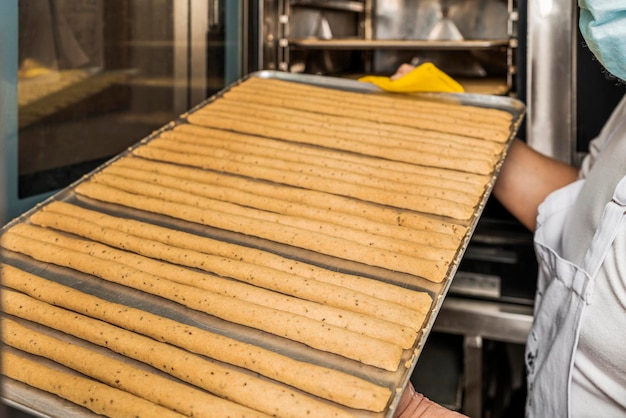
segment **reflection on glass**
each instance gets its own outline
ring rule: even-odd
[[[185,32],[177,28],[190,26],[191,15],[184,10],[181,14],[173,0],[19,0],[19,52],[18,93],[20,198],[62,188],[175,118],[183,109],[175,106],[177,89],[189,85],[188,74],[176,70],[177,60],[189,60]]]

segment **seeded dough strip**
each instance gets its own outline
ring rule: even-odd
[[[234,141],[213,141],[209,138],[193,137],[186,135],[178,135],[173,139],[169,133],[165,133],[158,138],[152,140],[150,145],[176,152],[210,156],[216,158],[225,158],[243,162],[292,171],[305,175],[311,174],[329,179],[339,178],[343,181],[396,192],[407,195],[412,194],[442,199],[471,206],[476,205],[484,189],[471,193],[467,190],[451,189],[446,188],[441,181],[438,185],[418,181],[419,177],[413,182],[402,182],[380,178],[373,174],[374,170],[365,166],[352,165],[349,162],[327,158],[322,159],[304,152],[294,153],[288,153],[261,145],[245,144],[238,144]],[[361,174],[354,171],[366,171]]]
[[[202,127],[205,135],[186,133],[183,128],[164,132],[152,141],[172,149],[172,144],[176,144],[193,150],[196,146],[201,153],[217,156],[216,152],[229,152],[286,161],[290,164],[295,164],[290,169],[304,165],[308,165],[320,175],[348,178],[353,175],[355,182],[367,181],[368,185],[409,193],[426,194],[437,197],[444,197],[453,190],[454,194],[451,200],[457,201],[459,196],[467,194],[473,196],[482,194],[486,182],[477,184],[425,175],[410,175],[404,172],[394,172],[390,166],[389,171],[381,172],[378,165],[367,164],[372,158],[353,154],[347,157],[340,157],[343,153],[316,147],[280,141],[209,128]],[[181,126],[197,126],[183,123]]]
[[[0,357],[2,374],[12,379],[52,394],[88,409],[97,414],[109,417],[120,418],[181,418],[185,416],[127,392],[114,388],[91,379],[68,373],[49,367],[3,349]]]
[[[306,287],[315,287],[313,294],[320,296],[325,293],[324,289],[316,287],[316,283],[320,282],[335,286],[333,293],[342,293],[344,288],[394,303],[425,314],[430,310],[432,299],[428,293],[409,289],[377,280],[333,271],[257,249],[229,243],[148,223],[120,217],[116,217],[61,201],[49,203],[31,217],[31,221],[47,226],[81,235],[80,231],[85,223],[98,225],[102,228],[112,229],[141,238],[184,249],[231,259],[265,268],[270,268],[283,273],[288,273],[312,280]],[[61,221],[66,219],[59,214],[78,219],[71,223]],[[43,214],[50,211],[53,216],[44,219]],[[320,302],[329,302],[318,298]],[[287,281],[280,277],[281,282]],[[99,240],[92,236],[88,238]],[[309,295],[299,295],[305,298]]]
[[[336,180],[330,181],[321,177],[309,175],[305,176],[281,170],[240,163],[235,161],[175,152],[148,146],[142,146],[133,150],[134,155],[149,159],[198,167],[256,178],[308,189],[326,192],[337,195],[359,199],[374,203],[391,206],[396,208],[443,216],[463,221],[470,219],[474,211],[473,207],[460,204],[451,204],[445,200],[415,195],[408,196]]]
[[[217,334],[141,310],[110,302],[34,275],[6,264],[0,264],[0,273],[3,285],[55,306],[59,306],[152,338],[158,341],[165,342],[225,363],[244,368],[312,394],[349,407],[377,412],[384,409],[389,400],[391,393],[389,389],[352,375],[325,367],[293,359],[287,356],[250,344]]]
[[[138,271],[132,268],[13,233],[10,231],[1,236],[0,243],[3,247],[29,256],[37,260],[71,268],[109,281],[127,286],[174,301],[188,307],[234,323],[247,326],[302,343],[314,348],[343,356],[363,363],[390,371],[397,370],[402,353],[402,347],[303,317],[219,295],[208,291],[180,284]]]
[[[490,176],[439,168],[382,159],[370,156],[346,152],[339,152],[319,147],[287,142],[264,137],[250,135],[186,123],[182,123],[169,130],[161,133],[160,137],[178,138],[180,134],[180,140],[189,140],[190,135],[206,138],[211,137],[248,144],[261,144],[265,147],[269,147],[286,151],[303,151],[309,155],[314,155],[341,162],[339,166],[344,168],[349,167],[353,171],[363,174],[371,174],[384,179],[413,184],[430,184],[435,181],[437,185],[454,190],[460,189],[480,194],[489,180]]]
[[[474,151],[478,149],[485,153],[496,154],[500,153],[502,149],[502,144],[475,138],[434,131],[422,130],[406,126],[377,123],[365,120],[356,120],[348,117],[302,111],[292,108],[274,107],[270,109],[265,105],[254,103],[254,100],[234,100],[223,97],[219,100],[215,100],[193,111],[198,114],[228,109],[231,114],[247,115],[252,113],[258,115],[266,115],[267,113],[284,118],[291,118],[310,125],[316,125],[349,133],[367,136],[397,139],[410,142],[436,144],[442,147],[459,150]],[[366,136],[363,140],[371,140]]]
[[[149,171],[159,174],[212,184],[218,184],[232,189],[253,190],[261,195],[332,212],[349,215],[348,218],[358,218],[379,223],[401,226],[410,222],[412,231],[449,235],[461,240],[464,236],[467,230],[466,226],[438,219],[428,216],[412,212],[404,212],[363,201],[319,191],[299,188],[291,186],[274,184],[243,177],[207,170],[137,157],[127,156],[116,161],[113,165]]]
[[[50,359],[71,369],[75,370],[115,388],[125,391],[185,415],[197,417],[236,416],[243,417],[266,416],[202,391],[143,370],[89,349],[38,332],[7,318],[1,318],[1,336],[4,343],[16,349]]]
[[[333,101],[326,98],[303,97],[297,101],[284,92],[273,92],[267,95],[258,94],[254,92],[245,92],[248,94],[242,94],[234,88],[224,94],[225,99],[236,97],[241,100],[263,104],[269,107],[283,107],[300,109],[317,113],[330,113],[352,118],[356,120],[367,120],[380,123],[388,123],[420,129],[466,136],[472,138],[480,138],[490,141],[503,143],[510,131],[501,129],[505,125],[492,127],[473,121],[465,121],[460,124],[458,119],[436,114],[428,114],[417,112],[408,113],[399,111],[395,109],[390,110],[378,107],[373,107],[371,103],[348,104],[338,105],[342,101]]]
[[[179,176],[173,176],[162,172],[158,173],[147,167],[143,168],[127,166],[122,162],[128,159],[121,159],[119,163],[114,163],[103,170],[103,174],[109,174],[159,185],[169,188],[176,189],[204,197],[231,202],[239,205],[287,215],[326,222],[382,236],[443,249],[457,249],[460,243],[460,239],[453,235],[430,231],[421,231],[383,223],[360,217],[347,215],[336,211],[317,208],[302,204],[271,197],[271,195],[259,194],[253,187],[259,183],[252,184],[246,189],[241,187],[241,180],[237,189],[220,183],[204,183]]]
[[[134,252],[143,256],[198,269],[224,277],[232,278],[240,281],[299,298],[382,319],[389,322],[420,330],[424,319],[422,310],[408,308],[382,299],[338,286],[298,276],[289,272],[285,272],[236,259],[228,259],[198,252],[194,250],[184,249],[142,238],[124,232],[98,226],[77,218],[73,219],[67,215],[55,214],[46,217],[46,212],[39,212],[31,217],[32,222],[84,237],[114,247]],[[13,230],[23,232],[24,228]],[[31,237],[39,240],[39,235]]]
[[[26,224],[14,225],[13,231],[27,237],[35,237],[39,240],[107,260],[116,262],[146,273],[174,282],[207,290],[225,296],[309,318],[398,345],[405,349],[413,347],[418,333],[411,328],[378,318],[374,315],[367,315],[296,298],[238,282],[157,261],[153,259],[106,246],[95,242],[70,238],[48,229]]]
[[[210,103],[192,114],[196,116],[213,116],[238,121],[243,119],[251,122],[269,124],[295,131],[299,128],[304,132],[313,132],[336,139],[338,144],[343,144],[343,141],[360,143],[369,143],[374,145],[398,148],[420,152],[424,152],[449,158],[470,158],[487,161],[493,164],[498,158],[497,153],[480,147],[469,149],[460,149],[450,146],[446,140],[421,140],[417,134],[414,139],[401,138],[397,136],[382,134],[376,135],[368,131],[354,133],[347,130],[342,126],[338,125],[330,126],[325,123],[307,123],[297,118],[286,118],[282,115],[274,112],[268,108],[250,113],[245,113],[241,108],[238,113],[230,108],[238,108],[238,102],[233,102],[230,107],[231,100],[218,101]],[[342,145],[340,149],[346,149],[346,145]]]
[[[198,388],[237,404],[270,415],[285,417],[301,417],[313,411],[320,417],[346,417],[351,416],[339,408],[322,402],[308,395],[283,385],[259,378],[255,375],[231,368],[175,347],[98,320],[38,301],[28,296],[9,290],[2,293],[3,308],[8,313],[68,334],[102,347],[107,348],[121,355],[149,365]]]
[[[402,110],[443,113],[457,118],[485,122],[510,122],[511,114],[503,110],[469,105],[463,105],[459,102],[446,102],[414,96],[375,94],[366,94],[344,90],[274,79],[267,79],[256,77],[249,77],[234,88],[250,91],[283,92],[299,98],[304,96],[309,97],[338,98],[347,103],[362,104],[366,98],[369,103],[381,108],[388,108],[396,110]]]
[[[467,121],[460,122],[456,119],[443,114],[427,114],[417,111],[402,111],[398,109],[386,109],[380,106],[376,106],[364,99],[360,103],[346,104],[341,96],[334,98],[329,97],[321,98],[310,97],[305,95],[295,96],[273,92],[267,95],[251,93],[251,94],[237,97],[242,101],[254,100],[258,103],[263,103],[270,107],[278,107],[297,108],[317,113],[329,113],[359,119],[374,121],[380,123],[403,125],[421,129],[445,132],[502,143],[507,140],[510,130],[507,123],[487,125],[483,122]],[[223,96],[228,99],[238,94],[238,89],[244,85],[230,89]],[[365,95],[363,99],[371,97]],[[344,103],[344,107],[337,104]],[[295,101],[294,97],[299,97]]]
[[[90,182],[103,185],[134,194],[190,206],[200,209],[206,209],[232,217],[237,216],[253,219],[258,222],[264,222],[280,226],[285,226],[299,230],[319,233],[354,244],[366,243],[369,248],[445,263],[449,263],[456,253],[456,249],[449,249],[437,248],[427,245],[375,234],[325,221],[281,214],[232,203],[228,200],[217,200],[213,198],[208,198],[189,191],[182,191],[179,184],[173,184],[174,188],[167,187],[157,184],[111,174],[107,171],[96,174]],[[269,235],[261,235],[267,239]]]
[[[106,202],[169,216],[180,219],[258,237],[331,256],[418,276],[437,283],[443,280],[451,263],[418,258],[371,247],[321,233],[304,230],[285,225],[277,225],[271,222],[199,208],[128,193],[115,188],[87,181],[75,188],[79,195]]]
[[[288,141],[320,146],[398,161],[434,167],[465,171],[480,174],[489,174],[493,172],[493,164],[489,161],[482,159],[467,157],[454,159],[434,153],[399,147],[388,146],[384,143],[372,144],[354,140],[352,141],[318,133],[318,129],[314,127],[295,123],[248,118],[242,119],[233,119],[207,113],[203,114],[190,114],[187,118],[188,122],[193,124],[272,138]]]

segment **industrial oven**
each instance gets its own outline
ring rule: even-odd
[[[522,100],[527,106],[526,119],[517,135],[541,152],[569,163],[579,164],[589,144],[626,90],[607,77],[581,39],[577,26],[577,2],[570,0],[436,0],[356,1],[276,0],[259,2],[256,10],[258,38],[252,59],[257,67],[297,73],[311,73],[353,78],[366,74],[391,75],[401,63],[432,62],[462,84],[467,92],[509,96]],[[454,409],[461,409],[471,416],[522,416],[524,392],[523,347],[530,322],[535,290],[536,264],[531,232],[526,230],[493,198],[486,206],[449,291],[449,296],[460,299],[449,300],[439,319],[441,334],[433,335],[417,369],[415,384],[430,391],[428,395]],[[442,382],[434,388],[427,383],[435,376]],[[428,363],[439,365],[429,370]]]
[[[624,91],[607,78],[580,38],[577,28],[577,3],[571,0],[546,2],[537,0],[419,0],[387,1],[276,0],[257,3],[258,37],[253,59],[258,67],[298,73],[311,73],[356,78],[365,74],[391,75],[401,63],[432,62],[462,84],[467,92],[517,97],[527,104],[528,112],[519,136],[545,154],[576,164],[585,153],[589,141],[597,133]],[[451,292],[530,305],[534,296],[534,274],[536,269],[531,235],[514,220],[494,201],[488,206]]]
[[[2,102],[0,115],[3,183],[0,190],[0,218],[4,223],[77,179],[154,130],[174,119],[180,114],[242,76],[247,68],[244,39],[248,25],[247,2],[204,1],[70,0],[46,0],[39,2],[12,0],[0,4]]]
[[[187,0],[146,2],[136,0],[94,1],[56,0],[32,3],[15,0],[2,3],[2,151],[1,165],[6,181],[0,190],[0,219],[6,222],[60,188],[66,186],[122,150],[243,75],[260,69],[355,78],[365,74],[390,74],[402,63],[431,61],[462,83],[468,92],[513,96],[526,103],[529,110],[519,135],[544,153],[576,163],[622,93],[605,76],[577,36],[575,1],[550,2],[519,0],[442,0],[378,1],[285,0],[232,2]],[[488,207],[463,271],[454,289],[491,298],[532,301],[533,288],[519,288],[519,278],[502,283],[502,270],[515,271],[521,276],[532,274],[534,260],[529,236],[495,202]]]

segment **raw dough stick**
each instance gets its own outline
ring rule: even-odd
[[[128,233],[106,228],[69,216],[58,214],[47,217],[45,212],[33,214],[30,221],[91,239],[117,248],[121,248],[148,257],[198,269],[258,286],[285,294],[354,312],[379,318],[386,321],[406,326],[418,331],[422,327],[423,315],[411,309],[354,291],[326,283],[307,279],[293,274],[245,262],[238,259],[225,259],[196,251],[183,249],[142,238]],[[39,239],[38,235],[30,238]]]
[[[398,345],[405,349],[413,347],[418,333],[407,327],[377,318],[373,315],[366,315],[293,297],[235,281],[154,260],[149,258],[89,241],[70,238],[48,229],[26,224],[18,224],[13,227],[13,231],[19,234],[103,259],[116,262],[146,273],[174,282],[207,290],[225,296],[286,312],[303,316]],[[43,213],[44,217],[51,214]]]
[[[299,204],[345,214],[352,218],[361,218],[380,223],[400,226],[400,211],[354,199],[314,190],[310,190],[283,185],[277,185],[238,176],[200,169],[129,156],[115,161],[116,166],[121,166],[140,169],[157,173],[206,183],[223,185],[235,189],[247,190],[251,189],[260,194]],[[453,236],[459,239],[464,237],[467,229],[465,226],[441,220],[415,213],[404,213],[405,218],[414,218],[411,229],[415,231],[433,232]]]
[[[220,200],[209,198],[196,194],[194,190],[186,191],[171,188],[148,182],[135,180],[130,178],[109,174],[105,171],[95,175],[91,181],[101,185],[109,186],[129,193],[195,207],[225,214],[224,216],[238,216],[250,218],[262,222],[266,222],[312,232],[324,234],[330,237],[338,238],[356,244],[367,243],[368,247],[424,259],[444,262],[449,262],[455,255],[456,249],[443,249],[407,241],[392,237],[387,237],[350,228],[320,220],[316,220],[281,214],[232,203],[230,199]],[[187,186],[190,182],[181,181],[183,188]]]
[[[258,237],[327,255],[422,277],[437,283],[443,280],[450,264],[431,260],[421,259],[380,249],[376,249],[337,237],[283,225],[279,226],[273,223],[242,216],[236,216],[214,211],[137,195],[124,192],[118,189],[87,181],[75,188],[79,195],[106,202],[169,216],[230,231]]]
[[[277,183],[349,197],[392,207],[436,215],[444,216],[459,220],[469,220],[474,212],[473,207],[457,204],[446,204],[443,200],[414,195],[406,196],[382,190],[378,190],[337,180],[331,181],[315,176],[303,176],[295,173],[258,166],[252,166],[234,161],[227,161],[223,159],[179,153],[148,146],[142,146],[133,150],[134,155],[148,159],[175,163],[241,175],[256,179],[268,180]]]
[[[378,143],[382,141],[386,144],[411,149],[422,150],[452,156],[461,156],[463,151],[475,156],[493,157],[503,146],[498,142],[487,141],[483,139],[464,136],[437,131],[433,131],[393,124],[380,123],[364,120],[355,120],[345,116],[326,115],[281,107],[270,107],[255,103],[255,99],[248,94],[241,94],[241,97],[231,95],[207,104],[192,113],[198,115],[220,114],[224,117],[250,120],[265,119],[276,121],[286,121],[317,128],[320,132],[330,136],[363,142]]]
[[[185,123],[177,126],[172,131],[164,131],[160,137],[178,138],[182,134],[181,140],[188,139],[191,135],[204,138],[209,137],[254,144],[287,150],[304,150],[307,155],[314,155],[347,163],[360,172],[373,173],[375,176],[389,180],[420,184],[424,181],[437,181],[436,185],[454,190],[460,188],[465,191],[480,193],[491,176],[481,175],[453,170],[422,166],[387,160],[346,152],[339,152],[318,147],[286,142],[257,136],[253,136],[239,133]],[[363,165],[361,169],[356,168]]]
[[[460,99],[450,98],[444,100],[421,97],[417,95],[386,94],[351,92],[339,89],[308,85],[280,80],[249,80],[230,89],[229,92],[245,93],[252,94],[256,97],[284,97],[298,98],[302,100],[324,105],[319,111],[325,113],[333,113],[339,102],[346,108],[384,109],[389,113],[410,118],[420,114],[425,118],[437,119],[442,123],[455,123],[460,124],[468,122],[482,124],[486,126],[510,126],[512,115],[507,111],[461,103]]]
[[[3,349],[1,355],[1,371],[3,375],[49,393],[56,395],[64,399],[86,408],[97,414],[114,418],[181,418],[185,416],[124,391],[109,386],[93,380],[68,373],[49,367]]]
[[[352,117],[356,119],[370,120],[382,123],[419,127],[420,128],[463,135],[462,131],[446,126],[451,124],[462,125],[470,130],[465,136],[480,138],[487,138],[496,141],[484,133],[490,133],[498,128],[504,128],[508,127],[508,122],[499,120],[489,119],[485,121],[478,121],[474,119],[448,115],[443,109],[411,108],[411,102],[405,101],[406,108],[387,108],[383,105],[374,104],[372,100],[368,100],[370,96],[364,96],[360,102],[354,102],[346,101],[344,96],[333,98],[310,95],[298,96],[298,100],[294,100],[292,93],[281,91],[267,91],[247,89],[243,90],[243,85],[227,91],[223,96],[228,100],[234,100],[248,101],[254,98],[258,102],[268,102],[282,106],[294,107],[294,103],[308,105],[318,106],[310,110],[320,113],[326,113],[335,114],[337,108],[341,107],[337,104],[342,104],[341,109],[336,114]],[[347,112],[348,108],[352,112]]]
[[[347,215],[331,210],[325,210],[301,204],[274,198],[269,195],[256,194],[254,188],[249,188],[250,191],[238,189],[232,187],[198,182],[192,180],[139,169],[125,167],[121,164],[114,163],[103,170],[103,174],[111,175],[133,179],[187,192],[212,199],[228,201],[243,206],[250,207],[291,216],[322,221],[365,232],[431,247],[452,250],[458,249],[460,240],[453,235],[427,231],[419,231],[407,228],[375,222],[367,219]]]
[[[283,80],[251,78],[234,88],[249,91],[258,91],[262,89],[272,92],[279,91],[293,95],[290,97],[318,97],[339,99],[347,103],[361,104],[365,101],[376,107],[387,108],[396,110],[444,113],[462,119],[483,121],[487,123],[509,123],[512,117],[507,111],[463,104],[457,101],[446,102],[412,96],[361,93],[291,82]]]
[[[227,156],[232,155],[239,161],[249,160],[254,163],[270,167],[282,168],[304,173],[310,173],[357,183],[364,183],[369,186],[403,193],[430,196],[472,205],[484,190],[484,184],[469,193],[473,185],[439,179],[435,177],[417,176],[409,176],[405,173],[401,178],[386,178],[385,174],[377,174],[382,171],[364,164],[354,163],[334,157],[337,153],[331,151],[299,145],[292,146],[292,150],[282,149],[271,146],[271,142],[281,144],[280,142],[262,138],[244,143],[226,138],[220,139],[213,136],[202,137],[194,135],[175,133],[169,132],[164,133],[152,141],[151,145],[178,152],[195,153],[217,157],[221,154]],[[314,155],[321,151],[326,151],[325,155]]]
[[[308,345],[313,348],[341,355],[366,364],[392,371],[397,370],[403,350],[398,346],[322,323],[306,318],[222,296],[196,288],[179,284],[153,276],[119,264],[100,259],[61,247],[18,235],[9,231],[2,236],[0,243],[5,248],[25,254],[37,260],[71,268],[109,281],[127,286],[174,301],[188,307],[234,323],[251,327]]]
[[[211,146],[211,144],[199,145],[177,140],[168,139],[167,136],[156,138],[150,142],[150,146],[156,147],[170,151],[231,160],[243,163],[292,172],[302,175],[318,176],[328,181],[338,179],[343,182],[365,185],[370,188],[405,195],[414,195],[437,199],[457,204],[475,206],[481,194],[470,194],[463,191],[452,190],[423,184],[415,185],[389,181],[364,174],[360,174],[339,168],[324,165],[325,161],[309,156],[298,158],[292,154],[288,157],[282,152],[273,152],[267,149],[259,152],[257,147],[253,146],[245,147],[236,147],[232,142],[230,146],[225,144]]]
[[[353,118],[359,120],[367,120],[384,124],[394,124],[413,127],[417,129],[429,130],[467,136],[501,143],[505,142],[511,131],[503,125],[490,126],[482,123],[462,121],[442,115],[424,114],[417,111],[407,112],[401,112],[395,109],[389,110],[369,104],[363,105],[342,104],[341,100],[325,99],[318,99],[302,96],[295,99],[289,95],[280,95],[275,93],[269,96],[264,96],[257,94],[237,96],[241,101],[251,100],[254,96],[257,103],[263,103],[270,107],[278,107],[297,108],[317,113],[329,113]],[[234,89],[223,94],[227,100],[238,94]]]
[[[250,115],[248,114],[263,115],[267,113],[284,118],[290,118],[305,123],[365,136],[370,135],[376,137],[391,138],[414,142],[421,142],[434,144],[453,149],[474,151],[478,149],[493,154],[501,152],[502,144],[469,137],[440,132],[417,129],[399,125],[383,124],[362,120],[355,120],[349,117],[307,112],[291,108],[274,107],[269,111],[266,105],[256,104],[253,100],[245,101],[224,98],[208,103],[202,107],[195,110],[194,113],[203,114],[207,112],[212,112],[219,109],[223,111],[227,109],[233,114]]]
[[[254,345],[245,343],[217,334],[144,311],[107,301],[20,270],[9,265],[0,265],[0,273],[3,285],[19,291],[44,302],[71,310],[153,338],[228,364],[244,368],[318,396],[354,408],[378,412],[384,409],[391,395],[390,389],[340,371],[294,359]]]
[[[332,418],[351,415],[334,406],[331,406],[293,389],[217,363],[186,351],[101,321],[66,310],[9,290],[2,293],[2,304],[5,311],[13,315],[57,330],[105,348],[124,356],[149,365],[187,383],[242,406],[271,415],[299,418],[315,410],[315,416]]]
[[[380,170],[380,162],[371,157],[334,151],[328,149],[258,137],[188,124],[184,124],[175,130],[163,132],[158,139],[184,144],[228,150],[239,153],[246,153],[289,161],[319,166],[326,170],[338,170],[366,176],[370,184],[382,184],[386,187],[403,187],[428,186],[465,193],[480,194],[484,188],[484,178],[478,183],[448,179],[424,173],[420,175],[394,170],[392,164],[387,163],[384,171]],[[204,133],[191,133],[185,132],[183,126],[187,126],[202,129]],[[419,166],[425,171],[435,172],[435,168]],[[398,182],[402,186],[393,186]]]
[[[130,393],[185,415],[197,417],[234,416],[242,417],[267,416],[244,407],[222,399],[192,387],[143,370],[107,356],[77,345],[54,338],[33,330],[7,318],[1,318],[1,335],[4,343],[19,350],[47,358],[102,382],[108,385]]]
[[[58,201],[49,203],[32,217],[39,216],[43,213],[48,212],[79,218],[74,224],[79,224],[83,222],[93,223],[102,227],[116,230],[142,238],[181,248],[224,257],[301,276],[301,277],[318,281],[337,286],[337,292],[341,292],[342,287],[404,306],[422,313],[428,313],[433,300],[427,292],[415,291],[377,280],[333,271],[257,249],[224,242],[182,231],[174,230],[160,226],[125,218],[116,217],[68,203]],[[55,221],[46,226],[55,227]]]
[[[243,119],[248,122],[254,122],[279,126],[294,131],[299,128],[306,132],[314,132],[319,135],[325,135],[339,140],[352,141],[359,143],[370,143],[376,145],[381,145],[420,152],[424,152],[449,158],[471,158],[488,161],[494,163],[498,158],[497,154],[482,148],[464,149],[459,149],[448,146],[447,142],[442,140],[439,144],[435,140],[423,141],[418,137],[411,139],[403,139],[388,135],[376,135],[371,132],[356,133],[348,132],[341,126],[326,127],[321,123],[303,123],[300,119],[286,118],[269,110],[251,113],[239,113],[212,104],[194,113],[195,116],[218,117],[238,121]],[[237,107],[236,103],[233,107]]]
[[[438,154],[399,147],[389,146],[382,142],[375,144],[338,138],[318,133],[314,127],[286,122],[261,120],[250,121],[247,117],[245,120],[225,118],[218,115],[213,115],[208,112],[202,115],[191,114],[186,118],[191,124],[234,131],[252,135],[256,135],[293,142],[297,142],[368,155],[402,162],[461,171],[479,174],[490,174],[493,170],[493,164],[482,159],[467,157],[454,159]]]

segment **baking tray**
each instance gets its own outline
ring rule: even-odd
[[[433,303],[419,338],[411,349],[405,351],[398,372],[387,372],[333,355],[306,348],[301,344],[236,325],[184,307],[160,298],[60,267],[34,261],[28,257],[0,249],[0,260],[55,281],[114,302],[138,308],[185,323],[285,353],[292,357],[342,370],[392,389],[393,397],[384,412],[377,413],[345,408],[356,417],[371,418],[391,418],[400,398],[401,389],[408,381],[447,293],[451,282],[490,194],[509,146],[515,136],[525,112],[523,104],[515,99],[507,97],[465,94],[420,94],[416,96],[430,100],[499,109],[510,113],[512,120],[508,142],[473,216],[467,224],[468,230],[444,280],[440,284],[409,275],[331,257],[244,235],[87,199],[76,194],[75,188],[117,160],[130,154],[133,150],[146,144],[163,133],[185,123],[188,116],[221,97],[234,86],[250,77],[270,78],[328,88],[368,94],[386,94],[373,85],[341,78],[270,71],[261,71],[250,75],[219,92],[169,124],[156,131],[100,167],[9,223],[0,230],[0,234],[19,223],[27,223],[31,215],[52,201],[69,202],[114,215],[151,222],[155,224],[265,250],[335,270],[356,274],[430,293]],[[68,416],[67,403],[54,396],[5,378],[3,382],[3,399],[8,404],[38,416],[53,417]],[[90,411],[72,407],[72,417],[94,417]],[[46,330],[56,335],[56,331]]]

